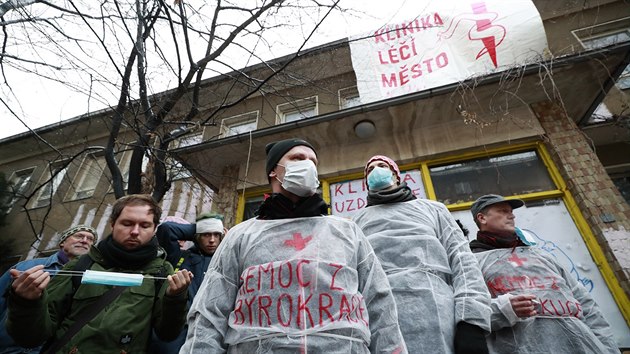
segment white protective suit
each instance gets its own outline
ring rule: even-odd
[[[564,353],[568,354],[591,353],[620,353],[609,325],[602,315],[597,305],[586,289],[550,255],[535,247],[516,247],[513,253],[512,248],[502,248],[476,253],[493,300],[492,333],[488,339],[490,353]],[[511,307],[508,294],[535,294],[539,303],[536,309],[538,313],[536,317],[524,319],[518,318]]]
[[[312,217],[274,220],[251,219],[236,226],[229,231],[213,258],[201,287],[193,302],[188,317],[189,329],[186,342],[179,353],[321,353],[407,353],[398,325],[395,303],[385,274],[366,238],[358,227],[351,221],[333,216]]]
[[[447,208],[441,203],[424,199],[416,199],[411,201],[370,206],[359,211],[353,218],[366,235],[386,273],[397,304],[400,328],[410,353],[453,353],[456,323],[463,321],[490,332],[490,298],[474,255],[470,250],[466,239]]]

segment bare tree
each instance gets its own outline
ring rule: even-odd
[[[221,113],[246,99],[282,74],[293,58],[300,56],[318,29],[330,14],[340,10],[337,0],[262,0],[202,2],[150,0],[105,1],[83,0],[48,1],[28,0],[0,0],[0,102],[11,115],[27,127],[40,145],[51,153],[46,179],[40,180],[30,192],[21,196],[34,239],[30,247],[37,250],[54,201],[53,196],[66,167],[79,167],[85,155],[97,152],[103,154],[111,177],[111,188],[116,198],[133,193],[150,193],[159,202],[170,189],[175,174],[169,171],[178,166],[169,153],[177,141],[207,125],[214,125]],[[15,72],[38,77],[43,81],[63,86],[83,98],[89,115],[93,106],[106,108],[108,123],[107,143],[102,146],[90,146],[86,135],[84,146],[77,144],[70,150],[32,130],[20,112],[23,106],[31,104],[38,99],[33,96],[20,96]],[[203,81],[212,76],[224,76],[230,84],[210,98],[203,91]],[[270,64],[265,61],[276,57],[280,54],[294,53],[281,64]],[[48,201],[34,215],[27,206],[47,197]],[[255,73],[238,70],[259,62],[266,69]],[[131,158],[122,160],[122,152],[131,152]],[[290,39],[283,39],[283,33],[292,32]]]
[[[176,0],[171,4],[161,0],[110,1],[70,0],[60,2],[10,0],[0,4],[2,39],[0,59],[4,90],[13,93],[9,70],[17,70],[38,75],[44,79],[62,83],[84,97],[88,104],[113,102],[109,138],[103,149],[115,197],[141,192],[150,193],[160,201],[171,186],[168,170],[169,153],[174,141],[205,125],[214,123],[214,117],[256,92],[287,65],[271,68],[260,78],[234,69],[255,62],[264,62],[264,53],[272,53],[272,46],[277,45],[278,33],[289,30],[303,35],[290,38],[294,47],[286,48],[298,56],[321,24],[331,12],[338,10],[338,0],[272,0],[197,2]],[[229,88],[213,103],[201,100],[201,84],[206,77],[231,71],[232,86],[247,87],[236,94]],[[19,112],[19,104],[27,104],[27,98],[14,96],[14,102],[0,98],[3,105],[12,112]],[[122,150],[133,150],[128,166],[121,166],[115,155]],[[135,136],[132,142],[121,140],[121,134],[131,128]],[[128,171],[127,181],[122,171]],[[238,62],[233,58],[247,58]],[[19,113],[12,113],[19,120]]]

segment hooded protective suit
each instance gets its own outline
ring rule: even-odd
[[[294,353],[298,352],[337,353],[407,353],[398,327],[395,303],[385,275],[373,251],[360,229],[350,221],[332,216],[320,216],[271,220],[251,219],[236,226],[230,230],[216,252],[198,294],[195,298],[188,316],[189,329],[187,339],[180,353],[218,352],[241,353]]]
[[[534,247],[499,248],[485,251],[474,246],[478,241],[470,244],[476,254],[489,289],[493,299],[492,332],[488,340],[490,353],[564,353],[568,354],[605,353],[620,353],[609,325],[602,315],[597,305],[584,287],[550,255]],[[537,316],[524,319],[518,318],[510,306],[509,295],[532,294],[537,295]]]
[[[368,238],[386,273],[396,300],[400,327],[408,349],[410,353],[453,353],[456,324],[462,321],[490,331],[490,298],[474,255],[470,250],[461,230],[445,206],[441,203],[423,199],[415,199],[410,201],[375,205],[360,210],[353,218]]]

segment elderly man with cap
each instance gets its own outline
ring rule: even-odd
[[[479,229],[476,239],[469,244],[476,255],[492,298],[492,332],[488,339],[489,350],[493,353],[584,353],[619,353],[609,325],[602,315],[597,305],[584,287],[548,253],[537,247],[533,237],[515,226],[513,209],[523,207],[524,201],[517,199],[508,199],[494,193],[480,197],[473,204],[470,210]]]
[[[167,260],[172,264],[176,271],[180,269],[190,270],[194,276],[188,290],[189,307],[200,287],[213,255],[224,237],[226,230],[222,222],[223,216],[219,214],[209,213],[203,213],[197,217],[195,224],[191,224],[185,220],[180,218],[167,217],[158,227],[156,234],[159,244],[167,251]],[[149,352],[155,354],[163,354],[178,353],[186,338],[187,326],[185,326],[177,339],[169,342],[161,341],[154,333]],[[191,241],[195,244],[187,250],[181,249],[179,241]]]
[[[387,279],[372,249],[359,228],[349,220],[327,215],[327,206],[318,193],[317,155],[312,145],[302,139],[288,139],[267,145],[266,172],[273,194],[264,201],[257,216],[232,228],[213,258],[203,283],[188,315],[189,329],[186,342],[179,353],[221,352],[240,353],[407,353],[397,322],[396,308]]]
[[[396,300],[399,322],[409,353],[487,353],[485,334],[490,331],[490,299],[477,263],[459,226],[443,204],[435,201],[416,198],[401,177],[398,165],[388,156],[376,155],[369,159],[365,166],[365,177],[368,188],[367,205],[352,217],[366,235],[386,273]]]
[[[59,250],[51,256],[44,258],[37,258],[23,261],[16,264],[10,269],[16,269],[20,271],[24,271],[37,265],[43,265],[45,270],[50,271],[52,276],[55,275],[54,271],[60,269],[70,260],[87,253],[98,237],[96,230],[89,226],[85,225],[77,225],[66,230],[62,233],[59,242]],[[7,333],[5,325],[7,314],[6,292],[10,289],[11,277],[8,270],[0,278],[0,290],[2,295],[0,299],[0,353],[39,353],[42,347],[30,348],[30,349],[19,347]]]

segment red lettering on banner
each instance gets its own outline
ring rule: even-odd
[[[403,181],[406,182],[410,181],[414,183],[415,184],[416,182],[411,174],[412,173],[406,173],[403,178]]]
[[[541,299],[541,308],[540,315],[545,315],[561,317],[571,316],[574,317],[579,318],[582,311],[581,306],[578,302],[576,302],[569,300],[561,301],[563,300]],[[576,309],[572,309],[573,306]]]
[[[562,316],[563,313],[559,313],[554,304],[553,305],[553,301],[550,301],[549,303],[552,307],[554,311],[557,316]]]
[[[335,321],[333,317],[330,313],[328,309],[332,306],[333,302],[332,298],[329,294],[325,293],[321,293],[323,294],[319,294],[319,325],[322,326],[323,324],[323,313],[325,312],[331,322]],[[327,305],[323,305],[323,301],[322,301],[324,296],[328,298],[328,303]]]
[[[263,295],[258,297],[258,305],[259,309],[258,313],[259,321],[259,326],[263,327],[262,322],[262,313],[264,312],[265,315],[267,319],[267,326],[271,326],[271,320],[269,316],[268,309],[271,305],[272,301],[271,297],[267,295]],[[263,299],[267,300],[268,302],[267,304],[263,304]]]
[[[346,200],[342,202],[334,202],[334,208],[337,213],[342,213],[348,211],[353,211],[361,209],[365,207],[367,203],[365,199],[366,198],[358,198],[354,199]]]
[[[246,275],[244,285],[245,291],[248,293],[254,292],[256,290],[252,288],[250,290],[249,285],[249,280],[255,277],[254,276],[251,272],[255,267],[249,267],[246,272]]]
[[[275,270],[273,266],[273,262],[269,262],[271,263],[268,263],[266,268],[262,265],[258,265],[258,281],[257,290],[259,290],[260,292],[261,286],[262,273],[263,273],[267,274],[270,270],[270,278],[269,276],[270,282],[270,289],[274,289],[274,274]]]
[[[292,274],[293,276],[292,269],[292,264],[288,261],[281,264],[280,264],[278,272],[278,279],[279,285],[283,288],[288,288],[292,283]],[[282,265],[285,264],[288,268],[288,272],[289,276],[288,283],[284,284],[283,285],[282,278],[283,280],[282,273]]]
[[[239,299],[236,303],[235,310],[234,308],[233,312],[235,315],[234,324],[237,325],[243,324],[245,322],[245,318],[243,313],[242,310],[242,306],[243,300]],[[239,322],[239,313],[240,315],[241,320]]]
[[[338,320],[341,320],[343,316],[344,318],[344,313],[346,313],[345,317],[346,317],[347,320],[353,322],[357,322],[352,320],[350,316],[351,312],[350,306],[347,299],[345,294],[342,294],[341,299],[339,312],[339,316]]]
[[[352,188],[352,183],[348,183],[348,193],[351,194],[356,194],[357,192],[358,191],[354,191]]]
[[[290,295],[286,293],[284,293],[278,298],[277,303],[277,315],[279,322],[283,327],[287,327],[290,326],[291,322],[291,318],[293,313],[293,304],[292,299]],[[287,314],[284,315],[288,316],[288,321],[285,323],[282,318],[282,310],[281,312],[282,304],[282,299],[284,298],[288,298],[289,304],[289,310]]]
[[[340,287],[337,287],[333,284],[335,284],[335,279],[337,272],[343,268],[343,266],[338,264],[330,263],[329,264],[329,265],[335,268],[337,268],[332,275],[332,278],[330,286],[330,290],[337,290],[341,291],[344,290],[344,289]]]
[[[306,307],[312,296],[312,294],[311,294],[305,299],[307,300],[304,300],[302,295],[298,295],[298,301],[297,310],[298,308],[297,317],[297,327],[303,329],[301,321],[302,317],[301,313],[303,313],[307,315],[310,323],[311,328],[315,326],[314,325],[312,317],[310,311],[308,307]]]
[[[498,278],[491,279],[487,281],[487,286],[490,291],[492,296],[495,297],[498,295],[504,294],[508,292],[507,289],[503,283],[503,277],[496,277]]]
[[[363,315],[363,313],[365,310],[362,305],[362,297],[354,296],[352,298],[352,305],[354,310],[357,317],[361,319],[361,320],[365,325],[369,327],[368,323],[365,319]],[[355,301],[356,299],[356,303],[355,305]]]
[[[399,47],[391,47],[386,51],[387,55],[384,59],[383,54],[380,50],[378,53],[380,64],[396,64],[402,61],[408,60],[418,55],[416,48],[414,39],[411,39],[408,44],[407,41],[401,43]]]
[[[250,327],[253,323],[253,316],[252,305],[256,299],[256,296],[255,296],[248,300],[246,297],[245,302],[248,310],[249,321]]]
[[[310,285],[310,281],[306,282],[303,281],[302,276],[303,278],[302,266],[304,263],[308,264],[311,262],[307,260],[301,260],[297,262],[296,270],[297,276],[296,276],[298,283],[301,287],[307,287]]]
[[[540,283],[540,279],[537,277],[531,277],[523,275],[519,275],[517,276],[499,276],[487,281],[487,286],[493,296],[507,293],[515,290],[538,289],[546,289],[545,285]],[[558,288],[554,281],[551,288],[556,287],[554,290]],[[552,279],[552,277],[546,277]]]
[[[418,33],[429,28],[436,26],[443,26],[443,21],[437,12],[430,15],[426,15],[422,17],[419,15],[411,21],[393,25],[394,26],[386,26],[374,32],[374,37],[375,43],[392,41],[411,35],[409,34]]]
[[[344,195],[341,189],[344,185],[345,184],[340,183],[335,185],[335,189],[334,196],[343,195]]]
[[[381,83],[382,87],[400,87],[410,82],[410,79],[415,79],[425,74],[433,73],[437,69],[445,68],[449,63],[446,52],[442,52],[435,57],[424,60],[419,63],[412,63],[409,67],[406,65],[400,66],[398,72],[388,73],[381,73]],[[391,64],[387,62],[381,62],[381,64]]]
[[[576,306],[576,310],[575,314],[572,315],[577,318],[577,316],[578,318],[581,312],[582,314],[582,311],[581,304],[576,302],[575,304]]]

